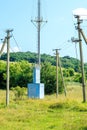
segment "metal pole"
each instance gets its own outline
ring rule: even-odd
[[[6,43],[7,38],[5,36],[4,42],[3,40],[3,44],[0,51],[0,58],[1,56],[3,51]]]
[[[81,64],[82,78],[82,83],[83,97],[83,102],[86,102],[86,98],[85,87],[85,81],[84,68],[83,58],[82,45],[81,37],[80,30],[80,24],[81,22],[79,16],[77,16],[77,20],[78,28],[78,33],[79,41],[80,55]]]
[[[41,22],[40,13],[40,5],[41,7],[40,3],[41,5],[40,0],[38,0],[38,63],[40,67],[40,26]]]
[[[47,22],[48,21],[43,21],[43,18],[41,16],[41,0],[37,0],[38,2],[37,1],[38,8],[37,15],[37,19],[33,20],[30,21],[37,27],[37,29],[38,35],[37,33],[38,40],[37,38],[38,42],[38,59],[37,64],[40,66],[41,61],[40,56],[40,37],[41,23],[45,22],[46,24]],[[37,24],[37,26],[33,23],[36,22]]]
[[[7,85],[6,98],[6,106],[10,105],[9,104],[9,57],[10,49],[9,51],[10,45],[9,41],[10,43],[10,31],[9,30],[5,31],[7,32]]]
[[[6,31],[7,35],[7,83],[6,96],[6,106],[10,105],[9,104],[9,59],[10,55],[9,57],[10,51],[10,32],[14,31],[12,30],[8,30]]]
[[[58,49],[56,49],[56,97],[58,97]]]
[[[59,58],[58,54],[59,56],[58,50],[61,50],[59,49],[53,49],[53,51],[56,51],[56,97],[58,97],[58,56]]]

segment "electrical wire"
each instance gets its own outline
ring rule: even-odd
[[[10,44],[10,52],[16,53],[15,52],[12,48]]]
[[[17,41],[14,36],[12,32],[13,41],[14,40],[17,47],[20,52],[20,48]]]

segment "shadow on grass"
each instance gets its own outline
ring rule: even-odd
[[[80,103],[74,102],[58,102],[60,103],[53,104],[48,107],[51,109],[61,109],[59,108],[63,109],[66,109],[76,111],[83,112],[87,112],[87,104]],[[87,130],[87,129],[86,128],[86,130]]]
[[[81,130],[87,130],[87,126],[80,129]]]
[[[5,108],[6,108],[6,104],[2,103],[0,105],[0,109]]]

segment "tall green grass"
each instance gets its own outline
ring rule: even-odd
[[[77,85],[68,85],[67,88],[67,94],[66,98],[64,94],[58,95],[58,98],[56,98],[56,94],[52,95],[46,95],[44,99],[28,99],[28,97],[26,96],[22,99],[15,100],[14,94],[13,91],[10,91],[10,103],[8,107],[6,107],[5,102],[5,91],[1,90],[0,91],[0,96],[1,94],[0,101],[0,130],[87,130],[87,103],[82,103],[82,90],[81,86]]]

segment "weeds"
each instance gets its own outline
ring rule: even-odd
[[[83,104],[85,103],[79,103],[74,101],[70,102],[66,102],[68,101],[64,102],[59,102],[55,104],[50,105],[50,107],[48,108],[55,109],[65,109],[73,111],[86,112],[87,112],[87,103]]]
[[[74,89],[68,91],[67,97],[66,98],[63,94],[58,96],[58,98],[56,98],[56,95],[47,95],[43,100],[37,99],[33,99],[27,98],[24,100],[18,100],[24,98],[26,94],[26,89],[23,90],[23,93],[21,92],[23,88],[17,87],[16,90],[10,91],[10,102],[9,107],[5,107],[4,103],[5,97],[5,91],[1,90],[0,93],[0,95],[2,95],[0,99],[0,130],[6,129],[7,130],[52,130],[50,129],[55,130],[87,130],[87,123],[86,125],[87,119],[87,103],[82,103],[81,99],[81,87],[74,87]],[[17,100],[13,100],[13,95],[15,95],[15,99]]]
[[[10,89],[14,92],[15,98],[15,100],[22,99],[23,99],[24,94],[25,96],[25,90],[27,90],[23,87],[21,88],[20,86],[16,86],[18,87],[12,88]]]

